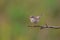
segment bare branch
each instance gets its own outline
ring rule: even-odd
[[[27,26],[30,27],[40,27],[40,29],[48,28],[59,29],[60,29],[60,26],[48,26],[46,23],[46,26]]]

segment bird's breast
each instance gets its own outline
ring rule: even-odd
[[[33,18],[30,18],[31,23],[32,22],[33,22],[37,21]]]

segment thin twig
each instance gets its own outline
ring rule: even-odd
[[[40,27],[40,29],[48,28],[59,29],[60,29],[60,26],[48,26],[46,23],[46,26],[27,26],[30,27]]]

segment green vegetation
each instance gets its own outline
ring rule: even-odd
[[[0,0],[0,15],[1,15],[1,13],[4,13],[5,16],[7,15],[9,17],[7,17],[8,22],[5,19],[6,19],[6,17],[4,17],[5,18],[2,23],[0,23],[0,40],[42,40],[40,38],[38,39],[38,37],[41,37],[39,35],[45,36],[43,34],[45,34],[43,31],[42,34],[39,34],[41,30],[40,30],[40,28],[34,28],[33,26],[32,28],[29,28],[28,25],[31,25],[30,21],[29,21],[29,16],[34,15],[37,16],[38,15],[41,16],[40,22],[38,23],[39,25],[45,25],[46,23],[53,26],[60,26],[60,18],[59,17],[60,17],[60,12],[59,12],[60,11],[60,7],[59,7],[60,6],[57,0]],[[43,38],[45,40],[47,39],[47,40],[60,40],[60,30],[59,29],[50,29],[48,30],[48,34],[47,34],[49,38],[48,39],[46,38],[45,39]],[[2,14],[2,17],[3,17],[3,14]],[[1,12],[1,11],[3,11]],[[6,15],[5,14],[6,14]],[[0,18],[1,19],[1,18]],[[5,20],[5,21],[4,20]],[[6,21],[6,22],[5,22]]]

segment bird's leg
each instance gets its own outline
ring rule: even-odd
[[[30,26],[33,27],[34,25],[32,22]]]
[[[37,27],[38,27],[37,23],[34,23],[34,26]]]

